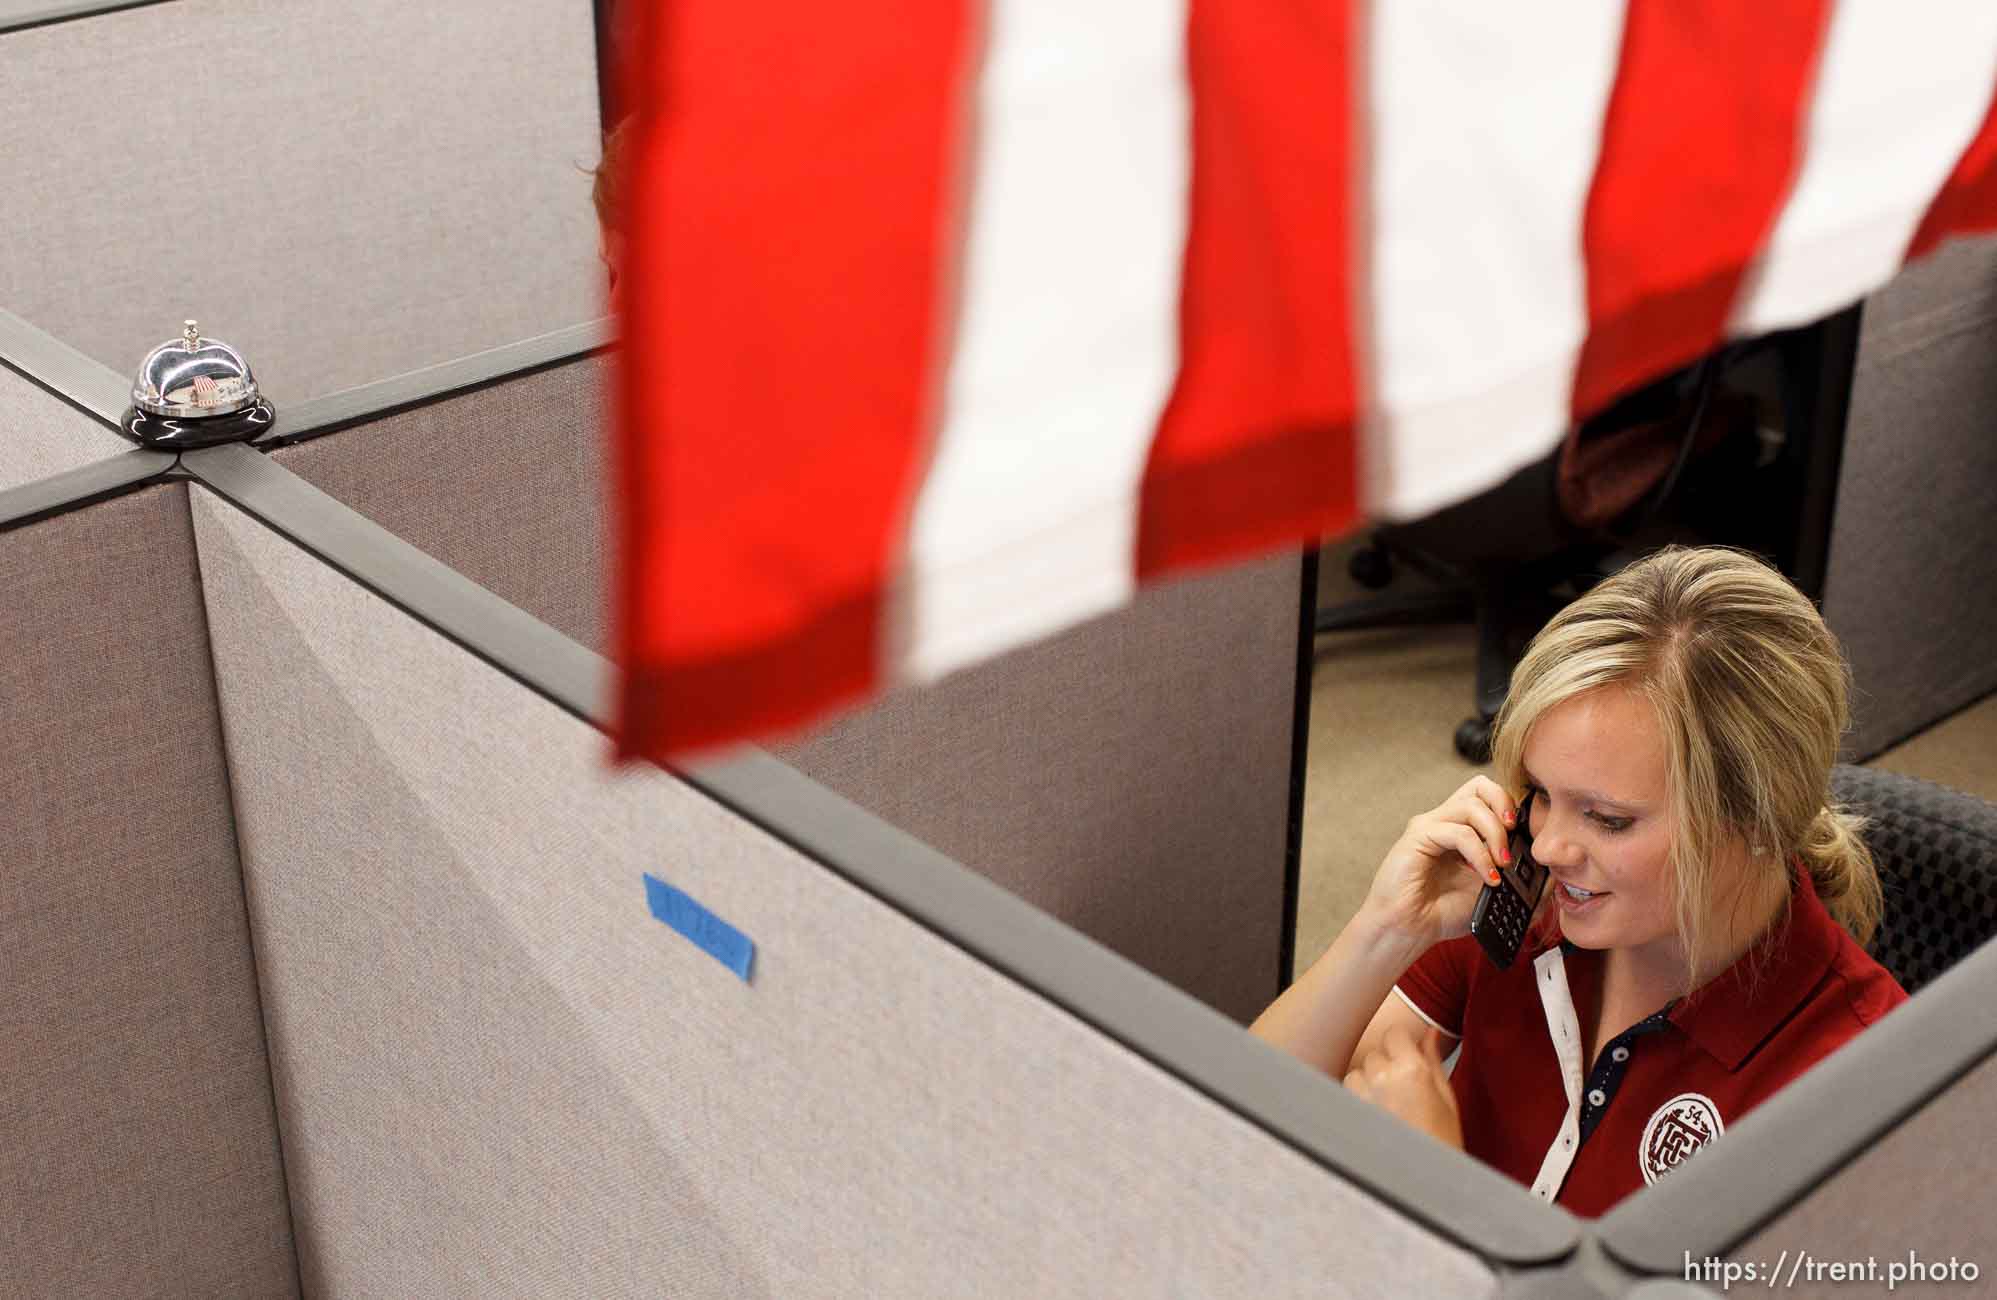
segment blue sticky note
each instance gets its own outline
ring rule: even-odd
[[[654,916],[730,969],[745,982],[749,981],[755,946],[748,937],[685,893],[646,873],[643,877],[650,911]]]

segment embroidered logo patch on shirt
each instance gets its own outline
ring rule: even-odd
[[[1638,1158],[1647,1185],[1652,1185],[1722,1133],[1723,1125],[1715,1102],[1702,1094],[1684,1093],[1670,1099],[1651,1116],[1643,1132]]]

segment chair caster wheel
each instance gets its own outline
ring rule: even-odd
[[[1353,580],[1365,588],[1376,590],[1383,588],[1393,579],[1393,566],[1391,556],[1382,548],[1375,546],[1366,546],[1354,551],[1348,558],[1348,573]]]
[[[1472,717],[1463,721],[1454,733],[1454,746],[1459,755],[1469,762],[1481,765],[1489,762],[1491,758],[1491,722],[1480,717]]]

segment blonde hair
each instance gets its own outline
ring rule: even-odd
[[[1718,906],[1786,890],[1788,862],[1800,857],[1829,913],[1863,945],[1869,942],[1880,917],[1883,896],[1871,856],[1859,835],[1864,820],[1832,803],[1828,780],[1848,718],[1849,667],[1817,610],[1788,580],[1755,556],[1728,548],[1670,546],[1621,570],[1566,607],[1536,636],[1514,672],[1508,697],[1493,726],[1494,769],[1511,790],[1524,788],[1524,749],[1535,723],[1557,704],[1610,684],[1633,690],[1653,707],[1668,755],[1668,783],[1676,830],[1670,850],[1676,893],[1676,929],[1687,953],[1687,989],[1720,942],[1708,925]],[[1722,848],[1735,836],[1750,847],[1752,867],[1744,878],[1722,879]]]

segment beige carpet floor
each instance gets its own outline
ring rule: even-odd
[[[1327,634],[1318,638],[1313,676],[1295,970],[1300,973],[1327,948],[1359,905],[1381,858],[1414,814],[1436,805],[1477,769],[1455,754],[1453,730],[1472,710],[1475,636],[1468,624]],[[1988,697],[1875,758],[1872,764],[1997,800],[1997,696]],[[1320,607],[1368,594],[1347,576],[1346,561],[1353,542],[1326,549],[1320,562]],[[1398,575],[1395,590],[1420,587],[1419,575]]]

